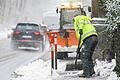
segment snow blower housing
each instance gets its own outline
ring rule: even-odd
[[[76,34],[74,28],[73,20],[76,15],[81,15],[84,11],[82,7],[82,4],[81,3],[77,3],[69,2],[71,3],[66,3],[60,4],[58,8],[57,7],[56,11],[59,15],[59,28],[57,29],[54,27],[58,27],[58,26],[54,26],[52,30],[51,28],[48,32],[47,30],[47,34],[50,42],[51,51],[51,54],[52,68],[55,69],[53,68],[57,69],[57,65],[56,65],[57,63],[57,59],[70,59],[75,59],[76,57],[76,61],[77,61],[76,54],[75,54],[78,47],[79,41],[76,36]],[[69,68],[65,69],[69,71],[70,69],[71,71],[71,66],[74,70],[75,66],[70,65],[70,66],[70,68],[69,66],[68,64],[67,68],[68,66]],[[57,20],[49,20],[53,22],[51,23],[57,23]],[[72,54],[73,52],[74,56],[69,56],[69,54]],[[79,65],[77,62],[77,67]],[[50,19],[48,16],[47,19]],[[56,60],[56,55],[57,57],[57,58]],[[81,62],[80,65],[81,67]],[[52,27],[51,25],[50,27]],[[69,58],[70,57],[72,58]]]
[[[71,53],[76,51],[78,43],[78,39],[76,37],[74,28],[73,23],[73,19],[75,15],[81,15],[81,14],[83,10],[82,5],[81,3],[76,3],[70,2],[68,3],[64,3],[59,6],[58,7],[56,10],[56,12],[60,14],[60,20],[59,18],[60,22],[59,34],[57,36],[57,43],[58,47],[57,49],[58,57],[59,59],[68,58],[68,53]]]

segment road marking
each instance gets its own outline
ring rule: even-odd
[[[5,56],[0,57],[0,62],[6,61],[16,56],[17,54],[15,51],[10,54]]]

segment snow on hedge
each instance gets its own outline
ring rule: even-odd
[[[107,12],[106,17],[107,15],[109,25],[108,28],[108,29],[113,30],[116,28],[118,22],[120,22],[120,0],[107,0],[105,3],[106,8]]]

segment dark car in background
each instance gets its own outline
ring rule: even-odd
[[[40,49],[40,46],[43,44],[41,44],[43,40],[43,34],[42,36],[40,29],[41,31],[40,26],[40,25],[33,23],[18,23],[16,26],[16,27],[13,32],[12,37],[12,43],[14,44],[14,48],[20,48],[18,47],[25,48],[33,48]]]

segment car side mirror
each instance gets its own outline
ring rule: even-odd
[[[88,8],[89,13],[90,12],[92,11],[90,5]]]

